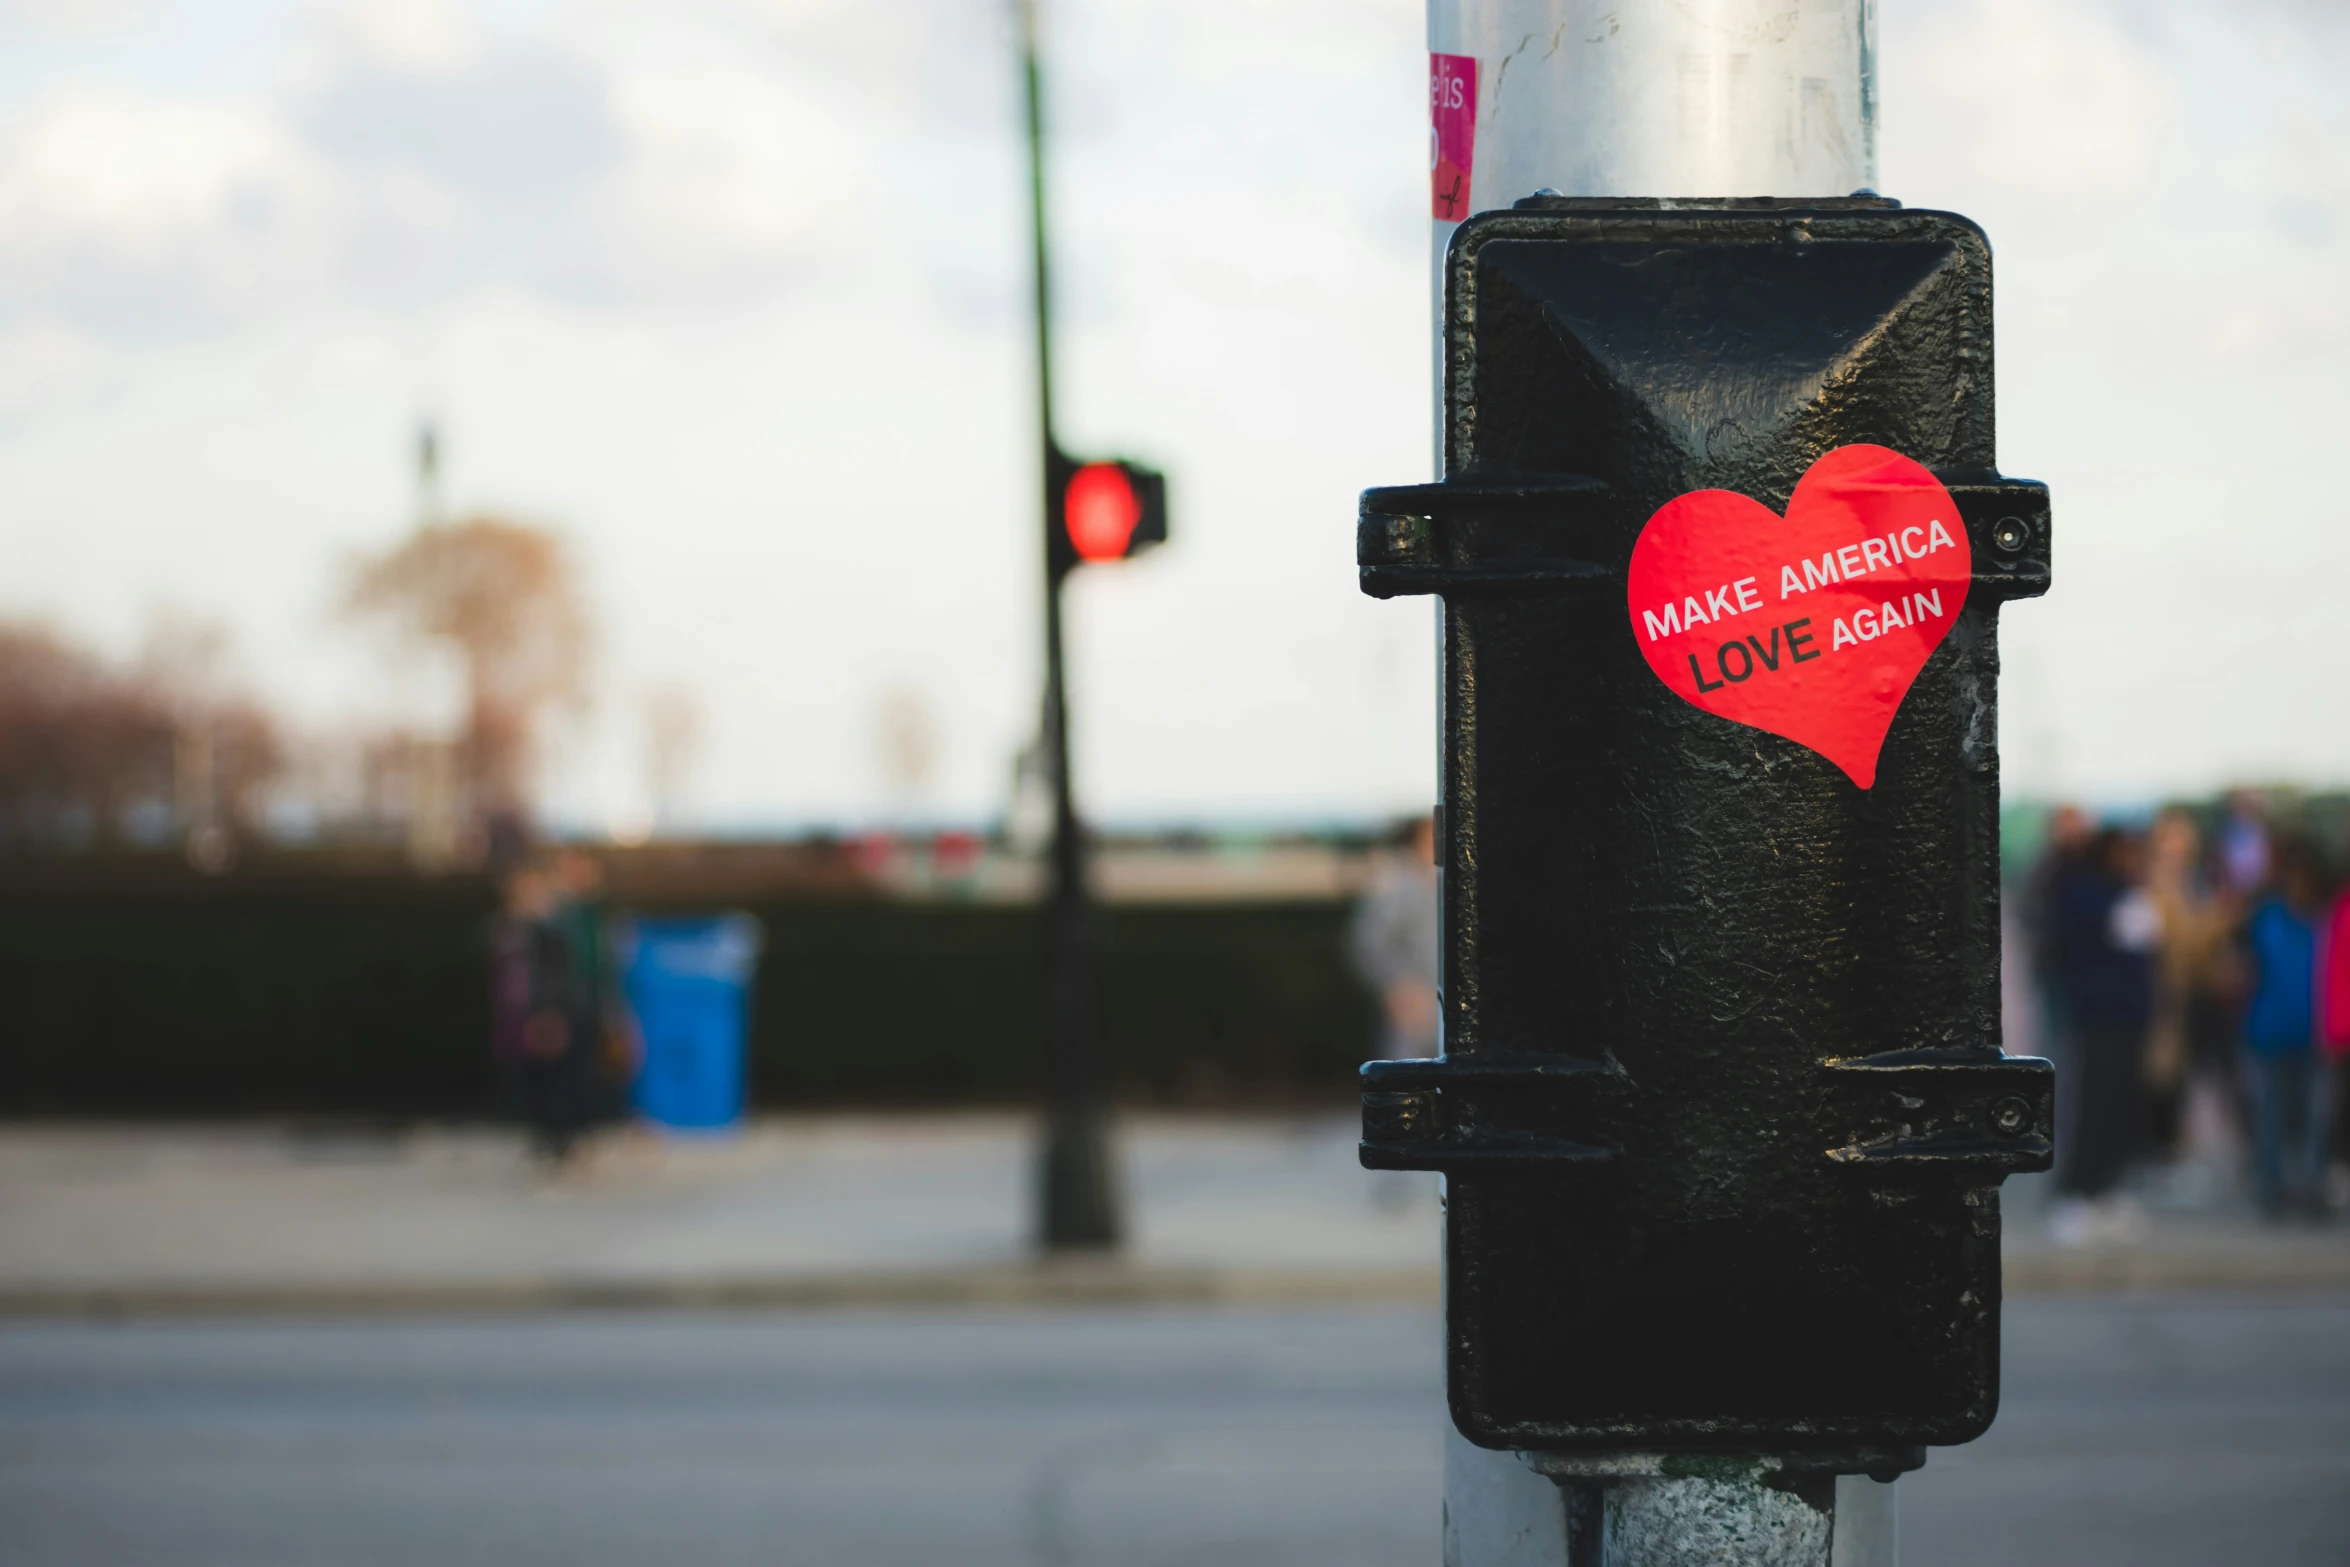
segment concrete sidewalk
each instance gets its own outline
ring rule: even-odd
[[[1434,1300],[1438,1282],[1435,1177],[1366,1173],[1356,1165],[1352,1119],[1127,1117],[1120,1129],[1133,1242],[1121,1259],[1038,1265],[1027,1248],[1029,1123],[1010,1115],[769,1118],[732,1137],[690,1141],[631,1131],[602,1138],[574,1169],[552,1177],[531,1166],[518,1134],[499,1128],[428,1128],[383,1133],[248,1125],[186,1128],[28,1125],[0,1128],[0,1314],[533,1309],[565,1305],[828,1305],[1113,1301]],[[2010,1291],[2350,1286],[2350,1237],[2341,1230],[2269,1229],[2239,1216],[2158,1214],[2140,1243],[2061,1252],[2041,1240],[2035,1183],[2010,1182],[2008,1284]]]

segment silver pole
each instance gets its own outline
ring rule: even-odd
[[[1477,136],[1468,212],[1502,207],[1545,186],[1569,196],[1719,197],[1847,195],[1875,180],[1874,0],[1677,0],[1627,6],[1614,0],[1429,0],[1429,50],[1478,60]]]
[[[1875,0],[1430,0],[1433,319],[1440,374],[1442,258],[1459,220],[1536,193],[1637,197],[1844,196],[1876,184]],[[1445,1567],[1895,1567],[1894,1487],[1857,1476],[1806,1486],[1732,1463],[1689,1475],[1649,1454],[1601,1455],[1574,1460],[1480,1449],[1447,1429],[1444,1534]],[[1474,128],[1463,156],[1462,114]]]

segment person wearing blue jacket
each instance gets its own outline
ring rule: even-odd
[[[2152,951],[2159,934],[2159,913],[2138,880],[2138,842],[2121,829],[2100,830],[2080,856],[2061,869],[2051,890],[2047,935],[2052,974],[2071,1033],[2074,1082],[2065,1124],[2059,1129],[2057,1203],[2051,1214],[2051,1232],[2061,1244],[2128,1237],[2137,1217],[2116,1192],[2138,1148],[2144,1118],[2141,1070],[2153,1003]]]
[[[2320,1215],[2326,1154],[2315,1015],[2316,951],[2322,889],[2315,858],[2305,843],[2287,842],[2276,851],[2276,888],[2256,905],[2244,924],[2243,940],[2253,980],[2242,1032],[2253,1111],[2255,1192],[2262,1211],[2273,1218],[2297,1207]]]

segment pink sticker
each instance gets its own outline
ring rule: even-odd
[[[1864,790],[1872,787],[1885,735],[1919,671],[1955,624],[1972,580],[1970,541],[1948,492],[1927,468],[1887,448],[1856,443],[1823,454],[1797,482],[1784,519],[1750,497],[1724,490],[1694,491],[1671,500],[1648,519],[1629,563],[1628,604],[1635,642],[1656,674],[1681,697],[1712,714],[1787,738],[1828,758]]]
[[[1430,54],[1431,113],[1432,219],[1457,223],[1469,216],[1477,101],[1477,61],[1473,56]]]

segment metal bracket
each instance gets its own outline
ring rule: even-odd
[[[1361,1067],[1363,1132],[1358,1154],[1366,1169],[1445,1170],[1576,1164],[1611,1160],[1618,1154],[1597,1130],[1626,1080],[1619,1068],[1576,1055],[1481,1055],[1370,1062]],[[1826,1061],[1821,1068],[1823,1157],[1841,1167],[2002,1176],[2049,1169],[2053,1153],[2054,1075],[2049,1062],[2034,1058],[1971,1059],[1928,1049]]]
[[[1480,1055],[1469,1057],[1370,1061],[1361,1066],[1363,1133],[1359,1149],[1362,1166],[1373,1169],[1430,1170],[1585,1163],[1613,1159],[1615,1149],[1559,1133],[1558,1125],[1575,1126],[1593,1119],[1593,1098],[1622,1083],[1622,1073],[1604,1062],[1566,1055]]]
[[[1423,593],[1540,593],[1580,582],[1621,578],[1621,568],[1589,557],[1602,543],[1603,526],[1616,514],[1616,494],[1607,483],[1581,475],[1513,475],[1505,480],[1460,479],[1433,484],[1373,488],[1362,493],[1358,516],[1357,551],[1362,591],[1376,599]]]
[[[2050,1062],[2039,1058],[1957,1059],[1936,1051],[1908,1050],[1825,1062],[1821,1130],[1828,1161],[1865,1168],[1914,1167],[1920,1171],[1957,1170],[1994,1176],[2048,1170],[2053,1156],[2054,1072]]]
[[[1582,475],[1558,474],[1451,480],[1441,483],[1373,488],[1362,493],[1358,510],[1357,553],[1361,590],[1376,599],[1418,594],[1524,594],[1622,578],[1625,569],[1607,535],[1620,514],[1619,496],[1605,482]],[[1996,477],[1979,481],[1944,481],[1970,537],[1973,590],[2002,601],[2043,595],[2051,583],[2051,513],[2047,486],[2037,481]]]
[[[2035,597],[2047,592],[2051,584],[2051,517],[2048,487],[2039,481],[2001,478],[1979,483],[1944,482],[1970,535],[1973,591],[2001,601]]]

